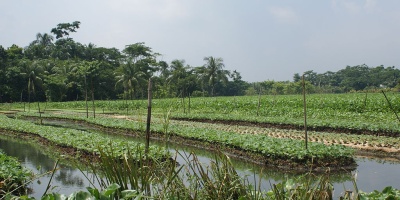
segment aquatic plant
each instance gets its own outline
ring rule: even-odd
[[[32,172],[22,167],[19,161],[13,157],[5,155],[0,149],[0,199],[2,199],[6,193],[11,193],[17,195],[27,194],[26,184],[33,176]]]

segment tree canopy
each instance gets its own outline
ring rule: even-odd
[[[232,66],[225,66],[223,58],[211,56],[204,57],[204,64],[200,66],[192,66],[181,59],[175,59],[169,63],[161,59],[160,53],[155,52],[143,42],[126,45],[122,51],[116,48],[99,47],[92,43],[82,44],[69,37],[71,33],[76,32],[80,26],[80,21],[69,23],[60,23],[50,31],[55,37],[48,33],[38,33],[26,47],[21,47],[14,44],[6,48],[0,45],[0,102],[23,101],[68,101],[85,99],[85,93],[89,87],[95,99],[128,99],[143,98],[147,96],[147,82],[150,77],[154,80],[154,93],[157,98],[195,96],[224,96],[266,94],[301,94],[301,75],[305,77],[308,92],[344,92],[390,88],[399,88],[400,70],[393,66],[387,67],[382,66],[370,67],[366,65],[348,66],[336,72],[329,71],[320,74],[310,70],[301,74],[297,73],[293,75],[293,81],[277,81],[269,80],[260,82],[250,83],[243,81],[240,72],[236,70],[231,71],[224,69]]]

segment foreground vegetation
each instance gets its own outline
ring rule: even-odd
[[[255,155],[262,155],[269,164],[278,165],[286,165],[308,169],[312,166],[331,166],[328,161],[332,161],[337,164],[349,164],[354,151],[341,145],[351,145],[356,148],[392,149],[394,153],[399,152],[399,136],[400,130],[396,116],[400,109],[399,98],[396,93],[387,93],[387,100],[381,93],[365,94],[354,93],[338,95],[309,95],[307,101],[308,126],[312,130],[324,130],[324,132],[309,131],[309,150],[304,150],[304,132],[299,130],[281,130],[280,125],[292,129],[301,129],[303,125],[303,106],[301,97],[296,95],[282,96],[193,98],[189,99],[154,99],[153,107],[152,135],[167,141],[178,138],[198,141],[202,144],[249,152]],[[329,177],[321,177],[314,179],[291,180],[275,185],[271,191],[265,192],[255,184],[235,176],[235,171],[223,157],[216,158],[214,167],[204,167],[192,162],[196,160],[195,156],[187,161],[191,164],[176,168],[169,162],[160,162],[171,156],[162,148],[153,149],[154,166],[150,166],[143,162],[134,166],[128,160],[138,160],[142,154],[136,154],[136,150],[142,151],[143,147],[127,148],[125,142],[112,143],[112,157],[100,156],[106,168],[100,171],[109,171],[106,183],[99,189],[92,188],[85,192],[77,192],[72,195],[91,197],[107,193],[108,198],[122,198],[125,194],[137,198],[153,198],[168,199],[182,197],[193,199],[216,198],[239,199],[303,199],[313,196],[318,199],[331,199],[332,188],[329,183]],[[43,113],[39,114],[33,108],[28,112],[20,112],[16,118],[31,116],[75,120],[96,125],[117,132],[134,134],[140,136],[144,134],[144,115],[147,102],[139,100],[133,101],[95,101],[96,114],[89,108],[88,118],[85,113],[86,102],[40,103]],[[0,124],[4,130],[37,134],[63,146],[70,146],[84,152],[89,152],[99,155],[103,154],[102,149],[107,149],[111,142],[105,138],[100,139],[88,132],[74,131],[67,129],[40,126],[22,120],[0,117]],[[363,193],[354,187],[351,197],[344,194],[343,198],[352,199],[372,199],[397,197],[400,190],[388,187],[381,192]],[[2,104],[2,110],[24,110],[24,104],[15,103],[13,104]],[[144,173],[133,175],[138,177],[121,176],[117,174],[135,174],[132,172],[110,171],[130,169]],[[182,183],[183,177],[179,177],[181,172],[188,175],[188,179],[194,181],[188,186]],[[218,124],[194,123],[189,120],[197,120],[210,122],[231,123],[228,125]],[[115,157],[124,159],[121,168],[116,168],[113,163],[122,163],[113,161]],[[244,123],[261,126],[275,126],[275,128],[268,128],[240,126]],[[99,146],[89,145],[88,140],[99,142]],[[296,165],[280,162],[273,162],[277,160],[285,160]],[[127,188],[126,185],[136,184],[135,188]],[[60,194],[47,194],[53,198]],[[217,188],[223,184],[227,188]],[[134,147],[139,144],[128,144]],[[225,176],[228,172],[233,176]],[[156,174],[150,174],[149,169]],[[204,190],[193,189],[199,187]],[[209,179],[204,175],[210,175]],[[109,115],[98,115],[104,113]],[[147,183],[142,185],[137,183]],[[219,177],[228,179],[214,178]]]
[[[20,162],[16,159],[12,157],[6,155],[0,150],[0,198],[2,198],[5,194],[10,193],[15,195],[19,195],[24,194],[28,191],[25,185],[33,176],[31,172],[21,166]]]
[[[226,199],[234,199],[287,200],[318,199],[324,200],[341,199],[346,199],[350,200],[361,199],[397,199],[400,194],[400,190],[391,187],[387,187],[381,192],[376,191],[369,193],[365,193],[359,190],[354,181],[354,188],[346,188],[346,192],[339,197],[333,195],[333,188],[329,178],[329,173],[316,176],[311,173],[308,173],[296,179],[288,179],[283,182],[271,185],[271,189],[267,191],[262,188],[261,183],[256,181],[249,181],[248,177],[241,177],[234,168],[229,157],[221,153],[217,153],[209,166],[205,166],[194,154],[186,155],[182,155],[186,160],[184,165],[177,166],[176,159],[172,162],[153,162],[149,163],[145,162],[138,164],[135,157],[130,154],[125,154],[123,159],[116,158],[111,148],[103,149],[100,148],[100,159],[98,163],[88,163],[96,175],[96,177],[101,183],[99,188],[87,187],[87,191],[77,191],[67,196],[65,194],[45,192],[41,199],[107,199],[111,200],[116,199]],[[36,199],[27,195],[6,193],[0,198],[9,199],[27,199],[31,200]]]

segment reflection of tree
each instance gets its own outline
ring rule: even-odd
[[[7,155],[15,157],[19,160],[25,162],[29,162],[33,165],[37,167],[41,166],[40,167],[43,172],[49,171],[53,169],[55,161],[54,161],[47,156],[40,152],[39,147],[34,147],[33,145],[23,141],[18,141],[9,137],[1,136],[0,139],[0,145],[1,149],[3,149]]]
[[[56,180],[62,183],[63,185],[68,186],[77,186],[82,187],[84,186],[84,182],[81,176],[77,174],[77,170],[70,168],[61,167],[61,169],[59,169],[55,176],[55,180]]]
[[[0,134],[0,147],[8,156],[16,157],[19,161],[27,163],[31,163],[33,167],[40,167],[39,174],[42,174],[51,171],[54,167],[55,161],[43,153],[40,149],[40,147],[23,141],[14,139]],[[65,186],[72,186],[83,187],[85,178],[80,171],[65,165],[61,165],[57,168],[59,169],[56,173],[54,179],[59,182]],[[33,168],[29,170],[34,170]]]

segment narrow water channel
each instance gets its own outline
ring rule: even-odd
[[[371,192],[374,190],[381,190],[388,185],[400,189],[400,182],[397,177],[400,173],[400,163],[370,158],[356,158],[358,166],[356,171],[331,174],[330,178],[335,189],[334,194],[336,200],[346,190],[354,190],[351,173],[356,174],[356,181],[359,189],[366,192]],[[11,137],[0,136],[0,148],[8,155],[16,157],[21,161],[24,166],[30,169],[36,174],[42,174],[53,169],[56,160],[49,157],[38,147],[26,142],[13,140]],[[261,189],[265,190],[269,190],[272,184],[284,181],[290,178],[296,178],[303,174],[286,173],[273,169],[264,169],[260,166],[232,158],[232,162],[239,174],[247,177],[251,183],[258,183],[261,175]],[[67,164],[62,164],[51,182],[53,191],[68,195],[75,191],[81,190],[85,191],[90,184],[81,171]],[[207,165],[214,157],[215,153],[201,149],[184,146],[169,144],[170,151],[174,153],[178,152],[183,155],[188,155],[192,152],[196,154],[201,162]],[[30,186],[33,190],[32,196],[38,199],[43,194],[50,179],[50,174],[34,181]],[[55,126],[60,126],[82,130],[99,132],[94,128],[89,126],[85,126],[63,121],[46,120],[44,124]],[[130,140],[138,140],[138,138],[111,135],[107,134],[108,137],[123,137]],[[151,141],[152,144],[165,145],[164,142]],[[178,156],[178,162],[184,163],[184,159]],[[85,172],[89,178],[93,176],[89,173]]]
[[[8,136],[0,135],[0,149],[4,151],[8,155],[16,158],[21,162],[22,166],[32,171],[37,177],[28,186],[32,191],[28,196],[40,199],[46,190],[46,189],[50,181],[49,191],[67,195],[79,190],[86,190],[85,187],[91,186],[89,180],[85,176],[91,179],[93,175],[84,171],[85,175],[78,169],[70,164],[59,163],[58,167],[50,183],[51,177],[50,173],[54,168],[56,160],[46,155],[40,147],[25,141],[16,140]],[[93,181],[96,187],[98,186],[93,179]]]

